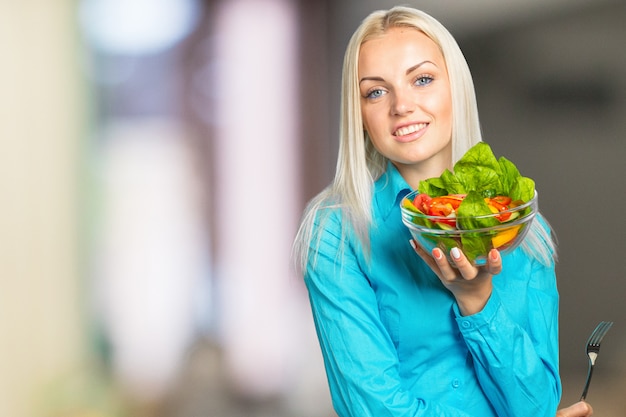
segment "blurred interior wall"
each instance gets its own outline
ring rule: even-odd
[[[89,140],[93,151],[88,162],[94,175],[92,201],[88,214],[93,220],[93,242],[90,248],[88,278],[91,292],[88,301],[94,312],[92,327],[98,342],[98,351],[109,366],[111,381],[136,408],[147,409],[159,408],[176,382],[189,350],[197,336],[200,304],[207,305],[210,275],[206,224],[200,201],[206,186],[198,178],[188,127],[180,120],[181,42],[192,31],[201,12],[194,1],[146,1],[83,0],[76,13],[88,46],[89,64],[85,75],[94,91],[96,111]]]
[[[196,301],[206,302],[205,288],[202,284],[208,277],[207,249],[204,222],[199,209],[200,183],[192,168],[193,157],[188,147],[185,129],[169,118],[145,118],[109,119],[101,132],[99,183],[101,190],[100,209],[103,213],[98,222],[97,250],[94,254],[94,307],[98,312],[111,355],[111,370],[116,382],[134,402],[147,405],[160,403],[175,384],[197,330]]]
[[[221,367],[226,378],[222,383],[249,401],[281,398],[299,417],[325,415],[331,407],[322,362],[302,281],[294,272],[291,255],[291,245],[304,204],[331,179],[334,162],[328,153],[335,136],[329,130],[327,51],[327,1],[262,0],[232,1],[204,0],[206,15],[201,26],[189,39],[185,80],[187,85],[184,98],[186,117],[196,133],[196,157],[206,185],[214,270],[214,327],[209,335],[220,347]]]
[[[216,217],[220,220],[215,225],[215,269],[220,298],[219,334],[229,372],[237,390],[253,397],[282,395],[292,383],[293,362],[298,360],[298,337],[305,299],[290,269],[290,249],[298,218],[296,209],[300,192],[297,186],[298,172],[298,129],[300,118],[297,109],[298,87],[295,27],[297,9],[294,2],[283,0],[238,0],[221,2],[217,8],[216,27],[216,73],[213,81],[218,105],[215,117],[214,165],[217,178],[213,194]]]
[[[0,185],[2,204],[0,216],[0,277],[2,290],[0,294],[0,332],[1,336],[0,375],[0,416],[33,416],[39,395],[45,388],[76,368],[85,357],[83,309],[79,300],[82,293],[82,284],[79,279],[79,204],[81,137],[84,129],[76,115],[86,116],[84,91],[79,73],[79,43],[73,15],[74,2],[69,0],[47,1],[4,1],[0,2],[0,163]]]

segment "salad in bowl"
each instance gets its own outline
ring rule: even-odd
[[[453,167],[453,171],[447,170],[439,177],[427,179],[420,182],[418,189],[405,196],[400,203],[403,222],[409,230],[414,240],[429,253],[436,247],[441,248],[448,258],[451,249],[457,247],[462,250],[467,258],[476,265],[486,264],[486,257],[491,248],[497,248],[503,254],[516,248],[524,238],[538,211],[538,196],[533,179],[522,176],[514,164],[504,157],[496,158],[488,144],[482,141],[471,148]]]

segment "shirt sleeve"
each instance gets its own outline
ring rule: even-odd
[[[535,261],[528,261],[517,264],[514,258],[509,266],[505,261],[504,268],[520,268],[515,274],[494,277],[494,281],[503,280],[494,289],[491,297],[484,309],[475,315],[463,317],[455,305],[455,311],[459,329],[473,358],[476,373],[482,388],[499,415],[514,416],[539,416],[554,417],[561,397],[561,386],[558,370],[558,297],[554,267],[544,266]]]
[[[319,244],[311,249],[310,263],[305,273],[305,281],[309,294],[316,329],[321,348],[334,407],[340,417],[436,417],[470,417],[461,410],[416,398],[404,389],[398,370],[398,357],[393,343],[381,321],[374,292],[360,268],[350,244],[343,244],[340,225],[331,223],[330,219],[320,237]]]

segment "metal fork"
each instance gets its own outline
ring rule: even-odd
[[[589,360],[588,374],[582,395],[580,399],[581,401],[586,399],[587,394],[593,372],[593,368],[599,352],[602,340],[613,324],[613,322],[602,321],[597,326],[592,333],[587,341],[586,350]]]

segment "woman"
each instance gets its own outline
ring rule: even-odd
[[[562,393],[558,370],[558,299],[554,267],[555,250],[546,221],[535,221],[522,246],[502,259],[497,249],[490,252],[486,266],[475,268],[458,249],[451,252],[455,261],[451,265],[439,248],[428,254],[407,244],[411,237],[401,221],[399,200],[424,179],[439,175],[482,138],[473,84],[468,66],[452,35],[434,18],[415,9],[399,7],[374,13],[365,19],[350,40],[344,59],[340,143],[336,175],[333,183],[310,202],[294,245],[303,269],[335,409],[341,417],[430,416],[554,416]]]

